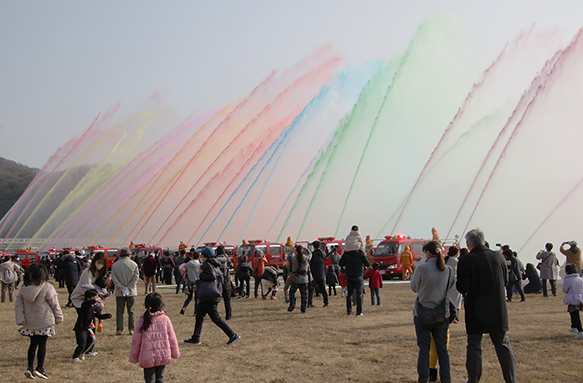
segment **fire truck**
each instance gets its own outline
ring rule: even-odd
[[[266,242],[262,240],[250,240],[245,242],[237,248],[237,255],[239,256],[244,253],[252,262],[252,268],[256,269],[259,258],[255,256],[257,250],[261,250],[267,259],[269,267],[277,264],[281,270],[285,265],[284,245],[280,243],[270,242]]]
[[[106,254],[107,258],[107,266],[110,270],[115,261],[119,255],[119,249],[115,248],[105,248],[98,246],[88,246],[86,252],[89,252],[88,259],[90,259],[97,253],[102,252]]]
[[[380,242],[376,248],[375,253],[372,260],[379,263],[379,269],[382,275],[388,279],[391,278],[402,278],[403,269],[400,260],[400,254],[404,251],[405,246],[409,246],[415,263],[421,260],[424,241],[423,239],[415,239],[402,234],[394,236],[385,236],[384,240]],[[407,271],[407,279],[410,278]]]
[[[162,247],[148,245],[144,244],[136,244],[131,249],[132,257],[137,264],[141,266],[142,263],[149,253],[158,251],[157,252],[160,254],[164,253]]]
[[[27,268],[31,263],[35,262],[39,262],[40,258],[39,254],[38,253],[31,250],[18,250],[14,253],[18,258],[23,269],[24,268]],[[10,254],[5,254],[8,255],[12,255]]]

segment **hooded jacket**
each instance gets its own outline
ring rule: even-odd
[[[180,355],[179,347],[173,327],[169,318],[165,315],[163,311],[158,311],[151,314],[151,323],[147,331],[142,332],[141,328],[144,319],[142,314],[136,325],[135,331],[133,335],[129,359],[131,363],[138,363],[141,368],[149,368],[157,366],[163,366],[169,364],[172,358],[177,359]]]
[[[583,303],[583,279],[577,274],[571,274],[566,276],[563,282],[563,286],[562,290],[566,294],[563,301],[564,304],[577,306]]]
[[[18,276],[18,272],[20,268],[17,264],[11,261],[7,261],[0,264],[0,279],[4,283],[6,284],[13,283],[17,280]],[[12,277],[12,281],[6,280],[2,280],[5,272],[7,270],[9,275],[10,273]]]
[[[344,252],[360,250],[365,253],[365,245],[362,236],[358,230],[351,230],[349,234],[346,238],[344,246]]]
[[[44,282],[39,285],[34,285],[22,286],[16,299],[15,308],[15,316],[16,324],[24,323],[25,328],[33,331],[47,328],[63,321],[63,315],[58,300],[57,293],[52,285],[47,282]]]

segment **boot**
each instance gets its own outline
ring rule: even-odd
[[[430,372],[429,379],[430,382],[436,382],[437,380],[438,370],[433,368],[430,368]]]

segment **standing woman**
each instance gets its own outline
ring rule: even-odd
[[[91,260],[90,266],[83,271],[76,286],[71,295],[71,300],[74,307],[79,311],[84,300],[85,291],[92,289],[100,291],[100,287],[96,285],[96,280],[99,278],[107,278],[108,275],[107,260],[105,252],[97,252]]]
[[[556,297],[556,281],[558,278],[558,269],[559,263],[557,258],[555,254],[551,251],[553,247],[553,243],[548,243],[545,245],[546,251],[540,251],[536,256],[536,258],[541,260],[540,265],[540,277],[542,280],[542,289],[544,297],[548,297],[547,286],[547,280],[550,282],[552,295]]]
[[[439,361],[439,375],[442,383],[451,382],[449,357],[447,347],[447,337],[449,324],[449,320],[444,320],[441,326],[435,327],[425,327],[419,323],[418,306],[420,304],[429,309],[435,308],[445,300],[445,318],[449,318],[449,292],[456,282],[455,270],[450,266],[446,266],[441,246],[437,241],[430,241],[422,249],[428,259],[417,267],[411,278],[411,291],[418,293],[413,310],[414,320],[419,350],[417,368],[420,382],[428,382],[430,377],[430,362],[429,358],[431,341],[433,336]]]
[[[239,337],[220,316],[218,310],[218,304],[220,300],[220,296],[216,298],[206,301],[198,301],[196,309],[196,320],[194,332],[191,338],[183,341],[189,343],[197,345],[201,343],[200,340],[201,331],[205,316],[208,314],[214,324],[218,326],[229,338],[227,345],[231,345],[241,338]],[[203,261],[200,270],[199,283],[212,282],[218,280],[222,284],[223,281],[219,263],[216,258],[213,249],[209,247],[205,247],[200,251]],[[199,299],[204,299],[199,295]]]
[[[291,274],[295,274],[295,279],[292,283],[289,293],[289,305],[287,310],[291,312],[294,310],[296,303],[295,293],[299,288],[301,297],[301,312],[306,314],[308,302],[308,282],[309,258],[305,253],[304,247],[296,245],[294,249],[294,253],[290,258]]]

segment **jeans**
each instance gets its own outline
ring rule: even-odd
[[[126,305],[127,306],[128,316],[128,329],[133,332],[135,325],[135,312],[134,305],[136,296],[129,296],[127,297],[116,297],[116,330],[119,332],[123,331],[123,317]]]
[[[164,373],[165,366],[163,365],[161,366],[157,366],[149,368],[144,368],[144,378],[146,383],[163,383]]]
[[[439,362],[439,373],[441,382],[451,382],[449,355],[447,348],[447,338],[449,322],[444,322],[442,326],[434,328],[424,328],[418,324],[418,317],[414,317],[415,328],[419,350],[417,365],[417,369],[419,377],[419,381],[428,381],[430,369],[430,352],[432,336],[434,341]]]
[[[362,278],[355,279],[346,279],[347,287],[348,292],[346,298],[346,302],[347,314],[352,314],[352,303],[351,300],[354,293],[356,296],[356,314],[358,315],[362,313],[363,293],[364,283]]]
[[[370,288],[371,294],[371,305],[374,305],[375,303],[375,298],[376,296],[377,304],[378,305],[380,305],[380,288]]]
[[[543,296],[546,297],[548,296],[547,287],[547,279],[542,279],[542,282]],[[551,286],[551,291],[554,297],[555,295],[556,297],[556,280],[548,280]]]
[[[495,347],[496,353],[503,373],[504,379],[506,383],[515,383],[517,372],[516,361],[507,335],[504,331],[499,333],[489,333],[490,337]],[[481,346],[482,334],[468,334],[467,337],[468,344],[467,349],[466,368],[468,373],[468,383],[479,383],[482,373],[482,359]]]
[[[301,299],[301,312],[304,313],[307,311],[308,301],[308,294],[309,296],[308,287],[308,283],[299,284],[293,283],[290,288],[289,295],[289,302],[288,311],[293,311],[295,307],[296,303],[295,293],[299,288]]]

